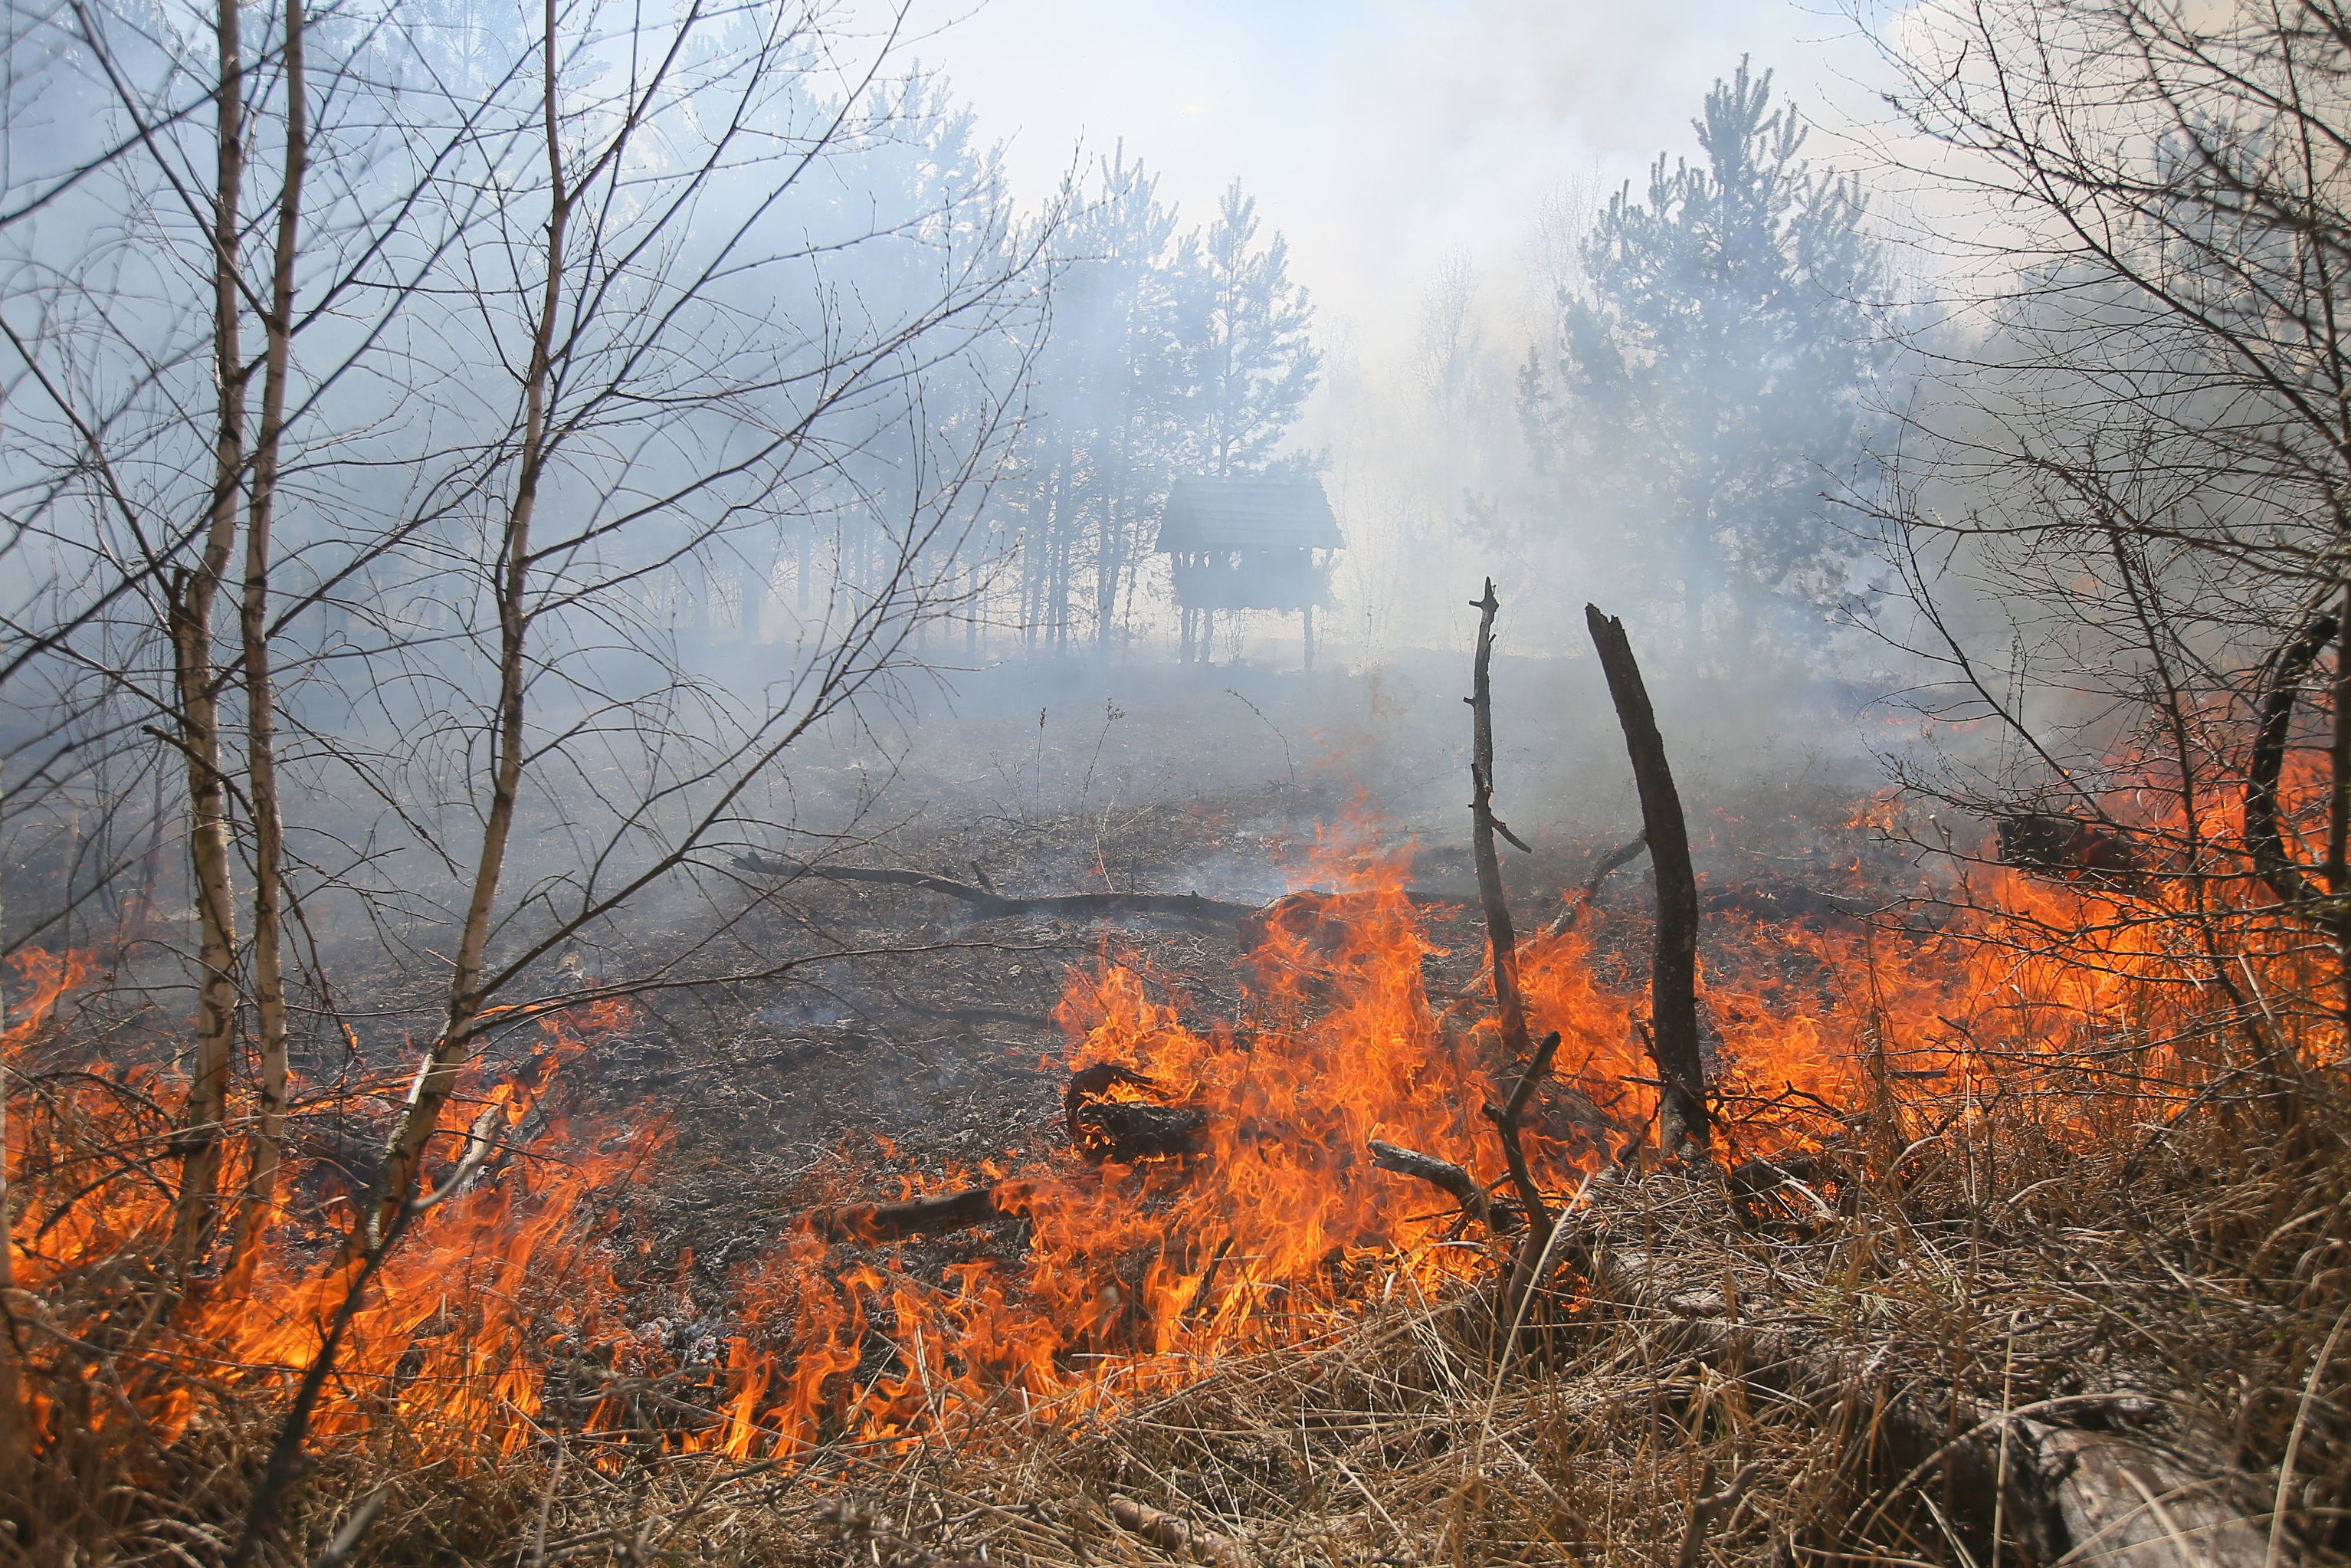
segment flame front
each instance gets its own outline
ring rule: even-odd
[[[1423,961],[1438,952],[1405,890],[1405,868],[1358,822],[1325,832],[1300,881],[1337,892],[1293,894],[1255,923],[1243,1016],[1203,1023],[1138,954],[1113,950],[1070,977],[1060,1019],[1079,1145],[1050,1160],[899,1182],[902,1198],[984,1182],[997,1211],[1026,1219],[1026,1247],[920,1277],[899,1249],[841,1249],[804,1219],[734,1277],[718,1360],[684,1368],[632,1318],[626,1253],[609,1234],[614,1196],[661,1155],[665,1127],[559,1121],[489,1180],[427,1214],[352,1310],[314,1438],[329,1445],[397,1430],[427,1451],[513,1450],[556,1427],[615,1443],[796,1460],[820,1444],[895,1448],[1006,1416],[1066,1423],[1199,1376],[1221,1356],[1326,1341],[1384,1299],[1435,1296],[1492,1273],[1489,1249],[1429,1187],[1373,1166],[1365,1145],[1384,1139],[1498,1176],[1499,1153],[1481,1108],[1498,1097],[1495,1030],[1480,1005],[1427,997]],[[1719,1042],[1719,1107],[1730,1157],[1819,1145],[1870,1111],[1927,1124],[2003,1093],[2035,1097],[2053,1126],[2094,1138],[2115,1131],[2096,1081],[2128,1079],[2135,1118],[2229,1070],[2247,1011],[2308,990],[2326,956],[2305,941],[2265,939],[2255,892],[2233,904],[2238,945],[2220,953],[2160,902],[1994,872],[1941,926],[1731,923],[1709,936],[1704,992]],[[154,1142],[168,1082],[145,1070],[47,1082],[11,1117],[8,1162],[25,1203],[11,1239],[17,1284],[68,1333],[98,1337],[137,1308],[108,1270],[168,1228],[168,1203],[152,1182],[76,1183],[95,1151]],[[207,1418],[198,1389],[283,1392],[312,1361],[352,1291],[326,1228],[282,1215],[250,1290],[186,1292],[130,1394],[167,1437]],[[1532,1028],[1562,1033],[1555,1077],[1597,1115],[1541,1121],[1529,1131],[1536,1170],[1557,1191],[1638,1140],[1656,1101],[1635,1026],[1646,1005],[1639,987],[1608,982],[1589,927],[1530,942],[1520,967]],[[484,1103],[502,1105],[509,1126],[545,1106],[557,1073],[632,1021],[625,1003],[551,1015],[531,1069],[462,1096],[444,1132],[454,1140]],[[33,998],[7,1041],[21,1051],[87,966],[35,956],[19,965]],[[114,1419],[86,1377],[44,1384],[36,1410],[44,1428]],[[2337,1050],[2340,1030],[2322,1018],[2264,1049]],[[1165,1134],[1121,1140],[1107,1105]],[[660,1382],[651,1405],[627,1392]]]

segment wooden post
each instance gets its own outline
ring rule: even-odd
[[[1313,606],[1311,602],[1302,607],[1303,647],[1303,669],[1310,674],[1313,667],[1314,646]]]
[[[1710,1142],[1695,996],[1698,908],[1685,818],[1646,686],[1621,622],[1587,604],[1587,622],[1625,737],[1641,805],[1656,886],[1657,927],[1652,975],[1653,1051],[1660,1080],[1659,1146],[1668,1157],[1700,1160],[1709,1157]]]

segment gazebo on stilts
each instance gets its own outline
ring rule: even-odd
[[[1207,663],[1217,612],[1263,610],[1301,613],[1305,668],[1312,668],[1315,608],[1328,602],[1328,578],[1332,558],[1345,542],[1321,483],[1312,476],[1188,477],[1176,481],[1165,507],[1156,549],[1172,557],[1173,587],[1178,609],[1181,661]]]

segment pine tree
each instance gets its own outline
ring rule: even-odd
[[[1695,125],[1704,163],[1656,162],[1642,203],[1626,187],[1614,197],[1583,246],[1585,290],[1562,298],[1555,407],[1536,376],[1522,382],[1521,410],[1540,468],[1554,465],[1583,482],[1584,505],[1620,520],[1650,583],[1657,583],[1660,545],[1669,540],[1686,649],[1696,653],[1709,629],[1747,658],[1772,620],[1782,635],[1817,637],[1825,623],[1820,612],[1847,595],[1854,553],[1848,537],[1826,519],[1820,496],[1863,464],[1876,421],[1871,401],[1889,362],[1868,296],[1881,291],[1882,249],[1866,231],[1858,185],[1802,161],[1805,131],[1790,110],[1771,105],[1770,73],[1754,76],[1744,60],[1732,80],[1716,82]]]
[[[1192,277],[1191,298],[1196,309],[1191,327],[1199,390],[1198,452],[1201,471],[1219,477],[1267,468],[1316,384],[1322,358],[1311,339],[1312,311],[1307,292],[1289,278],[1287,241],[1278,232],[1262,249],[1255,248],[1259,226],[1255,202],[1237,180],[1224,193],[1216,222],[1186,241],[1180,267]]]
[[[1021,478],[1006,490],[1005,509],[1020,519],[1022,597],[1019,618],[1030,646],[1065,647],[1084,629],[1107,645],[1130,600],[1144,549],[1141,535],[1173,476],[1191,402],[1190,371],[1177,320],[1174,213],[1158,200],[1155,176],[1120,152],[1102,161],[1092,193],[1066,193],[1067,215],[1056,238],[1050,341],[1035,367]]]

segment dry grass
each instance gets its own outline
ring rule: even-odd
[[[1013,1414],[893,1453],[831,1449],[789,1469],[683,1456],[598,1463],[559,1432],[516,1455],[418,1463],[395,1443],[333,1456],[304,1488],[274,1558],[315,1562],[363,1494],[390,1489],[358,1558],[379,1563],[1037,1563],[1041,1568],[1160,1567],[1172,1552],[1113,1521],[1114,1496],[1186,1521],[1196,1559],[1332,1564],[1907,1563],[1983,1568],[1993,1555],[1991,1490],[1920,1447],[1919,1419],[1962,1430],[1968,1410],[2020,1411],[2191,1456],[2263,1531],[2290,1448],[2281,1561],[2336,1560],[2351,1491],[2351,1410],[2342,1400],[2351,1189],[2342,1085],[2314,1083],[2294,1125],[2268,1138],[2217,1110],[2094,1153],[2074,1152],[2018,1113],[1947,1128],[1858,1185],[1849,1211],[1759,1226],[1734,1211],[1718,1181],[1620,1171],[1595,1182],[1561,1237],[1568,1265],[1513,1360],[1498,1357],[1489,1294],[1387,1301],[1358,1322],[1289,1349],[1217,1364],[1177,1394],[1081,1422],[1046,1426]],[[151,1449],[104,1433],[45,1467],[74,1480],[81,1504],[44,1493],[73,1550],[31,1552],[47,1562],[214,1562],[223,1552],[266,1412],[244,1428],[214,1424],[204,1443]],[[1745,1484],[1692,1541],[1691,1516],[1736,1473]],[[2029,1543],[2010,1533],[1999,1560],[2030,1561]]]
[[[672,1452],[661,1435],[694,1426],[695,1388],[645,1389],[648,1427],[632,1441],[582,1434],[549,1398],[532,1438],[511,1452],[382,1420],[370,1437],[328,1447],[289,1499],[260,1561],[317,1563],[366,1499],[382,1496],[350,1562],[387,1563],[632,1563],[1163,1568],[1173,1557],[1273,1564],[1640,1563],[1645,1568],[1873,1563],[1989,1568],[2046,1557],[1990,1478],[2032,1429],[2084,1432],[2177,1457],[2247,1521],[2267,1565],[2341,1561],[2351,1543],[2351,1080],[2338,1064],[2312,1070],[2289,1095],[2241,1074],[2191,1100],[2090,1079],[2032,1082],[2020,1063],[2005,1092],[1882,1101],[1830,1125],[1798,1184],[1735,1202],[1719,1175],[1614,1169],[1594,1178],[1561,1229],[1553,1284],[1508,1356],[1499,1347],[1490,1289],[1422,1300],[1398,1272],[1353,1321],[1304,1325],[1291,1346],[1205,1366],[1180,1392],[1058,1422],[1014,1407],[894,1448],[833,1446],[781,1465]],[[61,1416],[28,1469],[0,1482],[13,1517],[0,1561],[47,1564],[214,1563],[230,1553],[284,1388],[169,1355],[168,1295],[134,1238],[107,1266],[17,1308],[35,1376]],[[1173,1516],[1191,1532],[1186,1548],[1116,1522],[1114,1497]],[[177,1385],[203,1415],[168,1442],[144,1417]]]

